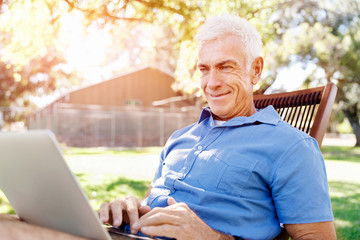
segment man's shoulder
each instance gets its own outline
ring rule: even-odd
[[[308,134],[303,131],[300,130],[289,124],[288,122],[282,120],[278,122],[278,123],[275,127],[274,133],[271,137],[271,141],[275,144],[280,146],[284,149],[289,148],[297,144],[304,145],[308,145],[308,144],[312,145],[317,144],[316,140]]]

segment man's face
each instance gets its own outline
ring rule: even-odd
[[[217,39],[209,41],[203,44],[199,52],[199,56],[198,67],[201,73],[201,86],[211,110],[217,120],[229,120],[238,116],[251,116],[255,111],[252,95],[253,93],[253,85],[258,81],[254,77],[253,71],[248,69],[247,64],[247,57],[243,49],[243,42],[237,37],[232,35],[228,35]]]

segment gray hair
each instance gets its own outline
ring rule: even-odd
[[[245,19],[237,16],[227,15],[217,16],[208,19],[201,27],[198,33],[195,38],[199,46],[200,46],[207,42],[224,36],[229,34],[237,36],[241,39],[245,46],[244,50],[248,57],[248,62],[249,68],[255,59],[255,58],[261,56],[261,49],[263,44],[261,40],[261,36],[254,26]]]

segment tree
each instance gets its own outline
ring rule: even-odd
[[[71,0],[64,0],[70,5],[70,10],[78,10],[84,13],[88,25],[94,22],[99,22],[103,25],[115,23],[119,21],[125,21],[138,24],[141,23],[149,23],[160,27],[165,35],[161,34],[152,51],[148,60],[158,66],[164,66],[171,71],[175,71],[175,75],[177,82],[174,88],[186,94],[191,94],[199,90],[198,78],[200,74],[195,70],[196,60],[196,45],[193,38],[199,27],[205,20],[209,16],[226,12],[239,15],[250,20],[259,30],[263,34],[264,50],[268,53],[265,78],[257,87],[257,93],[263,93],[274,81],[278,72],[276,66],[280,65],[279,60],[273,61],[278,55],[275,45],[278,38],[280,24],[273,25],[271,19],[273,12],[279,9],[285,8],[288,1],[284,0],[246,0],[240,1],[234,0],[230,1],[226,0],[175,0],[171,1],[161,0],[140,0],[118,1],[109,0],[89,2],[83,2]],[[157,56],[155,59],[150,56]]]
[[[308,86],[312,85],[323,84],[330,81],[336,83],[338,91],[336,100],[345,116],[349,120],[356,138],[356,146],[360,146],[360,105],[358,101],[358,95],[360,91],[360,22],[360,2],[356,0],[349,0],[347,1],[315,1],[299,2],[292,6],[296,6],[297,17],[290,16],[285,13],[282,14],[278,21],[286,30],[282,36],[282,58],[303,62],[305,66],[311,65],[315,66],[314,70],[307,78],[304,84]]]
[[[2,1],[0,4],[0,44],[1,48],[0,57],[0,106],[5,107],[15,106],[20,107],[30,107],[30,95],[35,93],[44,94],[48,93],[54,90],[61,79],[69,78],[69,74],[64,71],[60,66],[64,61],[62,54],[54,48],[52,35],[56,34],[56,28],[49,27],[41,22],[50,20],[50,13],[46,12],[47,6],[37,6],[37,8],[29,2],[22,2],[23,6],[18,2]],[[28,7],[31,9],[26,12],[22,11],[22,7]],[[24,21],[24,19],[32,19],[31,23]]]
[[[104,29],[109,28],[112,33],[120,38],[113,40],[123,47],[123,52],[127,50],[131,65],[136,66],[137,62],[155,64],[175,73],[178,83],[176,89],[185,93],[190,94],[198,90],[197,73],[194,69],[196,64],[196,50],[193,38],[198,28],[204,21],[206,17],[223,12],[231,12],[250,19],[263,32],[265,43],[273,41],[276,31],[267,20],[275,6],[283,1],[265,1],[255,0],[251,1],[199,0],[176,0],[172,1],[162,0],[134,0],[122,1],[106,0],[100,1],[47,0],[43,1],[0,1],[1,12],[0,19],[1,43],[4,49],[2,56],[4,63],[12,65],[16,69],[20,69],[30,63],[34,63],[34,59],[41,59],[48,54],[47,49],[55,51],[59,57],[66,47],[61,42],[60,35],[62,27],[62,17],[71,14],[81,14],[84,25],[90,28]],[[138,36],[149,27],[158,33],[146,39],[152,39],[153,43],[143,46]],[[103,63],[104,67],[111,65],[111,61],[117,61],[120,56],[117,50],[109,53],[108,61]],[[273,73],[267,76],[266,86],[271,85]],[[66,66],[66,59],[62,55],[62,61]],[[64,69],[53,65],[54,69]],[[112,72],[118,72],[114,68]],[[55,79],[57,86],[59,81]]]

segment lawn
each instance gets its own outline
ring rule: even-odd
[[[342,146],[325,146],[321,148],[325,160],[332,160],[349,162],[360,163],[360,147],[356,147]]]
[[[337,181],[329,181],[330,194],[334,216],[335,216],[335,226],[337,233],[338,240],[351,240],[360,239],[360,183],[353,183]],[[323,155],[326,161],[336,161],[350,163],[354,164],[354,166],[360,164],[360,147],[355,148],[346,146],[326,146],[322,148]],[[357,177],[360,179],[360,173]]]
[[[337,232],[337,236],[339,240],[351,240],[360,239],[360,184],[355,184],[339,182],[334,182],[330,181],[330,192],[333,211],[335,218],[335,227]]]
[[[360,239],[360,184],[329,180],[330,193],[335,220],[335,224],[337,235],[339,240],[347,240]],[[118,197],[122,197],[131,194],[141,199],[144,195],[151,182],[146,181],[113,176],[114,175],[95,175],[84,173],[77,173],[76,175],[89,198],[91,204],[94,209],[98,209],[101,203],[105,201],[110,201]],[[322,147],[324,157],[326,161],[339,161],[350,162],[354,164],[360,164],[360,148],[342,147]],[[64,151],[66,155],[92,155],[96,154],[103,155],[126,155],[156,153],[160,150],[157,148],[149,148],[141,150],[117,150],[95,149],[85,149],[69,148]],[[4,195],[0,190],[0,213],[14,213]]]
[[[78,155],[106,155],[127,156],[139,155],[150,154],[159,154],[162,148],[158,147],[133,148],[129,149],[130,148],[115,148],[111,149],[99,147],[100,148],[71,148],[61,145],[61,147],[65,155],[73,155],[71,156]]]

